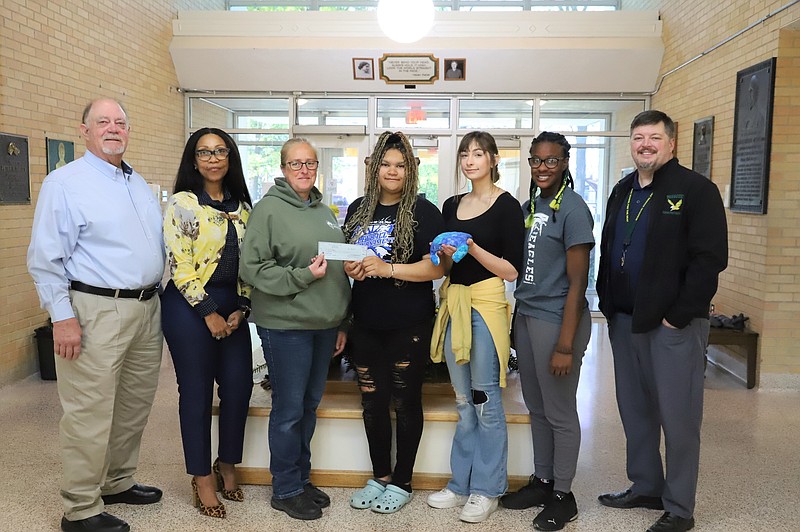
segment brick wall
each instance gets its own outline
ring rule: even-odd
[[[35,203],[46,171],[45,138],[74,141],[76,158],[83,154],[84,147],[77,128],[84,105],[91,99],[102,96],[116,97],[126,105],[132,126],[130,146],[126,158],[147,180],[171,188],[184,140],[184,97],[175,90],[177,81],[168,48],[172,33],[171,23],[180,9],[224,9],[224,0],[128,0],[124,2],[92,2],[84,0],[28,0],[3,3],[0,13],[0,132],[28,137],[32,205],[0,205],[0,308],[5,309],[0,315],[0,385],[36,372],[38,365],[32,330],[46,323],[47,315],[41,309],[25,261]]]
[[[709,116],[715,116],[712,168],[712,179],[723,193],[730,184],[736,77],[738,71],[773,57],[778,58],[768,211],[767,216],[728,212],[730,255],[729,266],[722,276],[719,290],[714,301],[719,312],[730,314],[742,312],[750,316],[752,328],[760,333],[761,377],[800,374],[798,311],[800,307],[800,274],[799,225],[800,173],[796,170],[800,157],[800,58],[798,32],[783,28],[800,19],[800,5],[794,5],[667,78],[660,90],[652,99],[652,107],[663,110],[679,123],[678,158],[687,166],[691,166],[693,121]],[[665,55],[661,70],[667,72],[783,6],[785,0],[723,2],[713,3],[682,0],[663,2],[660,11],[664,27]]]

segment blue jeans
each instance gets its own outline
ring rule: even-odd
[[[460,495],[477,494],[495,498],[505,493],[507,486],[508,434],[499,381],[500,365],[496,349],[489,330],[479,313],[472,308],[472,345],[469,364],[457,365],[451,347],[451,322],[447,327],[444,346],[445,356],[451,380],[456,396],[456,403],[459,417],[452,445],[450,461],[452,477],[447,486],[453,492]]]
[[[311,463],[310,443],[316,426],[316,411],[325,389],[327,375],[337,336],[337,328],[318,330],[285,330],[257,327],[268,368],[271,387],[272,405],[269,422],[270,471],[272,475],[273,497],[277,499],[286,499],[303,493],[303,486],[309,482]]]

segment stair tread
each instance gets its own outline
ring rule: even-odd
[[[317,411],[318,419],[362,419],[361,399],[356,383],[343,381],[330,381]],[[425,421],[456,422],[458,418],[451,384],[433,383],[425,383],[423,387],[423,409]],[[518,377],[516,374],[508,374],[508,387],[503,390],[503,403],[508,423],[529,424],[528,411],[522,398]],[[265,390],[260,386],[254,386],[250,404],[249,416],[258,417],[268,417],[271,407],[271,399],[269,391]]]

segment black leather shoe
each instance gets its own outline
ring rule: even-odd
[[[681,517],[669,512],[665,512],[646,532],[684,532],[692,529],[695,523],[693,517],[685,518]]]
[[[62,517],[61,524],[61,530],[64,532],[129,532],[130,530],[128,523],[110,514],[104,512],[85,519],[73,521],[68,521],[66,517]]]
[[[322,512],[320,508],[305,491],[298,495],[285,499],[281,499],[271,498],[271,504],[272,508],[285,512],[292,518],[303,520],[314,520],[322,517]]]
[[[136,505],[152,504],[161,500],[163,493],[159,488],[138,484],[134,484],[132,487],[125,491],[115,494],[101,496],[106,505],[120,503]]]
[[[330,506],[330,497],[324,492],[315,486],[311,483],[306,483],[303,488],[306,495],[308,495],[319,508],[325,508]]]
[[[629,488],[624,491],[617,493],[613,493],[603,494],[598,497],[599,502],[605,506],[624,509],[639,508],[645,508],[650,509],[663,510],[663,503],[660,497],[637,495]]]

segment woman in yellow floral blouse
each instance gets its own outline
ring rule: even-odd
[[[194,503],[205,516],[226,517],[225,506],[217,499],[216,491],[221,491],[223,498],[235,501],[244,500],[236,479],[235,465],[242,460],[244,432],[252,386],[252,351],[248,324],[250,287],[238,277],[239,254],[251,206],[251,200],[245,184],[240,155],[233,139],[224,131],[214,128],[203,128],[190,136],[184,150],[173,193],[166,210],[164,224],[164,238],[170,269],[170,280],[162,296],[162,327],[174,363],[179,389],[179,414],[187,474],[192,475]],[[211,413],[215,380],[218,384],[219,406],[219,439],[217,460],[211,465]]]

